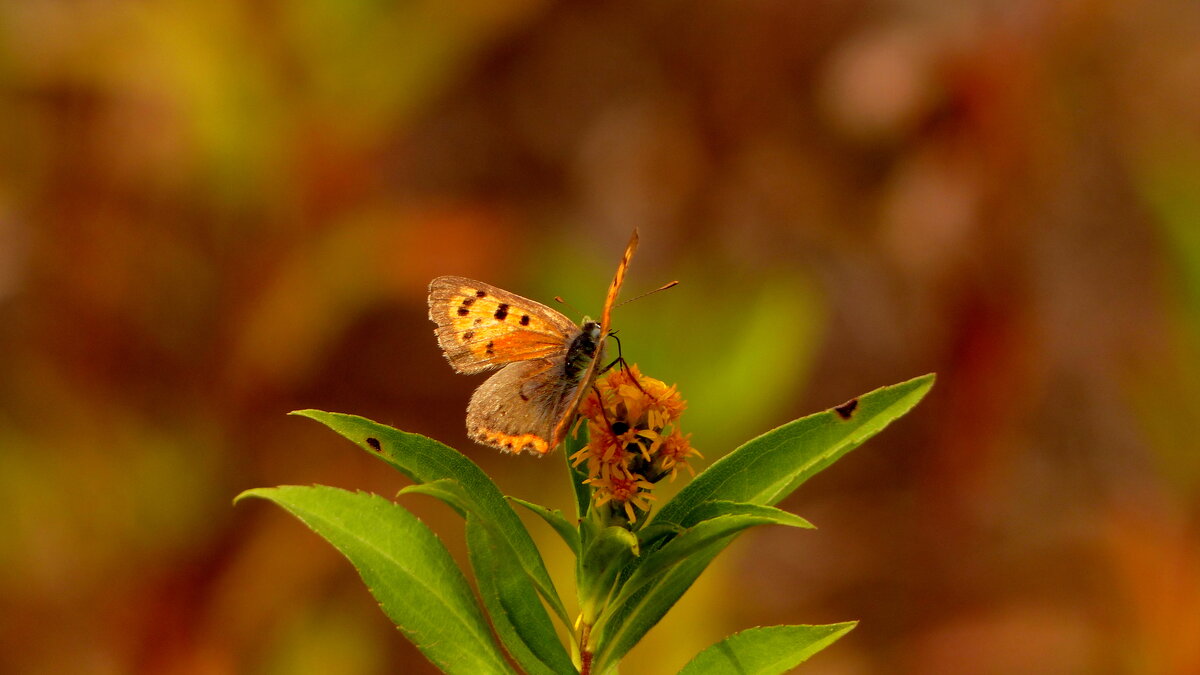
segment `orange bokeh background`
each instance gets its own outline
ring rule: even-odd
[[[394,495],[405,480],[324,429],[284,413],[304,407],[355,413],[448,442],[478,461],[510,494],[564,509],[570,503],[560,458],[504,457],[466,441],[462,410],[478,379],[454,375],[438,351],[424,305],[427,282],[438,274],[465,274],[546,302],[556,294],[593,316],[631,228],[643,235],[625,297],[678,278],[680,287],[617,310],[625,355],[650,375],[679,385],[690,407],[682,422],[708,463],[761,431],[883,385],[936,370],[939,383],[918,408],[784,502],[821,530],[760,529],[741,537],[622,666],[623,675],[672,673],[704,646],[746,626],[862,620],[857,630],[801,668],[806,673],[1200,673],[1200,6],[1193,2],[839,2],[587,3],[322,1],[116,2],[10,2],[0,5],[0,562],[0,671],[18,673],[426,673],[434,670],[391,626],[343,558],[296,522],[266,503],[230,504],[251,486],[321,483]],[[401,498],[462,556],[461,524],[452,512],[424,497]],[[568,598],[571,559],[544,525],[529,522]]]

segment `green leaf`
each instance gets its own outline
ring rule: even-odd
[[[626,582],[621,592],[622,597],[627,595],[640,580],[650,581],[664,569],[691,555],[715,541],[724,539],[756,525],[775,524],[806,528],[812,528],[811,524],[803,518],[772,507],[757,507],[767,512],[756,514],[731,514],[717,516],[703,521],[685,531],[658,549],[643,557],[638,567]]]
[[[669,610],[724,547],[724,542],[718,541],[669,568],[651,584],[629,598],[604,619],[610,634],[597,642],[599,650],[596,656],[594,672],[605,673],[621,659],[662,617]]]
[[[639,543],[643,550],[649,550],[669,537],[673,537],[682,532],[685,528],[673,523],[655,523],[651,522],[636,531]]]
[[[933,373],[906,382],[876,390],[827,411],[796,420],[752,440],[712,465],[663,506],[650,524],[674,523],[685,527],[693,526],[723,507],[713,502],[734,502],[767,505],[779,502],[807,480],[911,409],[933,387]],[[598,673],[614,664],[655,625],[729,541],[723,537],[701,547],[611,608],[604,621],[608,629],[599,659]],[[668,534],[648,548],[644,558],[650,558],[654,548],[666,548],[674,537]]]
[[[829,410],[788,423],[750,441],[715,463],[685,487],[657,513],[655,520],[690,526],[696,522],[695,510],[706,502],[722,500],[770,505],[780,502],[804,482],[883,429],[892,421],[909,411],[932,387],[935,375],[929,374],[899,384],[881,388]]]
[[[577,520],[582,520],[587,514],[590,502],[592,489],[584,482],[588,477],[587,472],[573,465],[571,457],[584,447],[588,441],[586,425],[581,424],[575,434],[569,435],[564,443],[564,456],[566,460],[566,465],[575,498],[576,516]]]
[[[693,511],[692,518],[698,522],[703,522],[717,517],[734,515],[751,516],[761,518],[770,523],[812,529],[816,527],[805,519],[789,512],[774,507],[750,503],[720,500],[703,503]]]
[[[581,520],[579,523],[580,543],[581,551],[587,551],[593,542],[601,531],[601,526],[596,522],[594,518],[589,517]]]
[[[417,483],[429,483],[447,478],[458,482],[467,498],[464,508],[477,515],[483,525],[494,531],[496,540],[506,547],[565,625],[571,622],[532,538],[495,483],[471,460],[448,446],[418,434],[403,432],[358,416],[312,410],[301,410],[291,414],[308,417],[325,425],[389,464]]]
[[[688,561],[695,556],[712,558],[731,542],[737,533],[755,525],[775,524],[811,528],[811,524],[802,518],[772,507],[724,503],[727,513],[704,520],[685,531],[658,549],[645,555],[629,577],[622,584],[619,591],[597,623],[596,629],[603,659],[611,645],[619,650],[624,645],[631,647],[659,620],[678,598],[671,599],[664,608],[648,600],[665,597],[643,595],[646,589],[658,583],[667,570]],[[745,507],[748,513],[734,513],[729,511]],[[641,614],[652,620],[642,619]]]
[[[409,494],[421,494],[434,497],[442,501],[452,508],[461,516],[466,517],[470,507],[470,498],[459,481],[452,479],[439,479],[425,483],[420,483],[405,487],[398,491],[397,496],[401,496]]]
[[[365,584],[392,621],[434,664],[447,673],[513,673],[496,644],[466,580],[445,547],[427,527],[402,507],[378,496],[322,486],[285,486],[248,490],[236,498],[256,497],[269,500],[285,508],[343,553],[357,569]]]
[[[525,672],[535,675],[552,675],[577,672],[569,655],[558,638],[553,625],[531,581],[504,547],[497,544],[491,531],[480,523],[477,516],[468,514],[466,528],[469,557],[485,605],[491,617],[493,625],[508,651]]]
[[[594,623],[599,609],[607,598],[619,573],[639,551],[637,538],[631,531],[619,526],[609,526],[599,530],[590,540],[578,562],[577,582],[583,622],[590,625]]]
[[[510,501],[525,507],[539,516],[556,531],[577,557],[580,552],[580,537],[578,527],[567,520],[560,510],[551,510],[546,507],[508,495]]]
[[[680,671],[678,675],[776,675],[790,670],[847,633],[856,626],[857,621],[836,624],[779,626],[754,628],[739,632],[703,650]]]

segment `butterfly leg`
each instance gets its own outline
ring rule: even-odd
[[[600,403],[599,409],[605,424],[605,428],[612,430],[612,424],[608,419],[603,403],[603,396],[595,383],[590,386],[597,397],[597,399]]]
[[[627,361],[623,357],[621,347],[621,343],[619,339],[616,335],[616,331],[610,331],[608,337],[612,338],[617,343],[618,355],[619,356],[601,370],[601,374],[606,372],[619,363],[623,370],[630,371]],[[642,387],[636,377],[631,377],[633,383],[637,388],[642,393],[653,400],[655,400],[653,396]]]

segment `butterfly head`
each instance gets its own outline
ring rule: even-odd
[[[599,356],[599,349],[603,349],[603,339],[608,336],[603,334],[603,328],[600,322],[591,319],[585,315],[580,327],[581,337],[585,337],[589,353],[593,353]]]

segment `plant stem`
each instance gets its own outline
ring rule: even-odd
[[[593,655],[589,650],[588,643],[591,627],[589,624],[583,624],[580,633],[580,662],[581,664],[580,675],[590,675]]]

